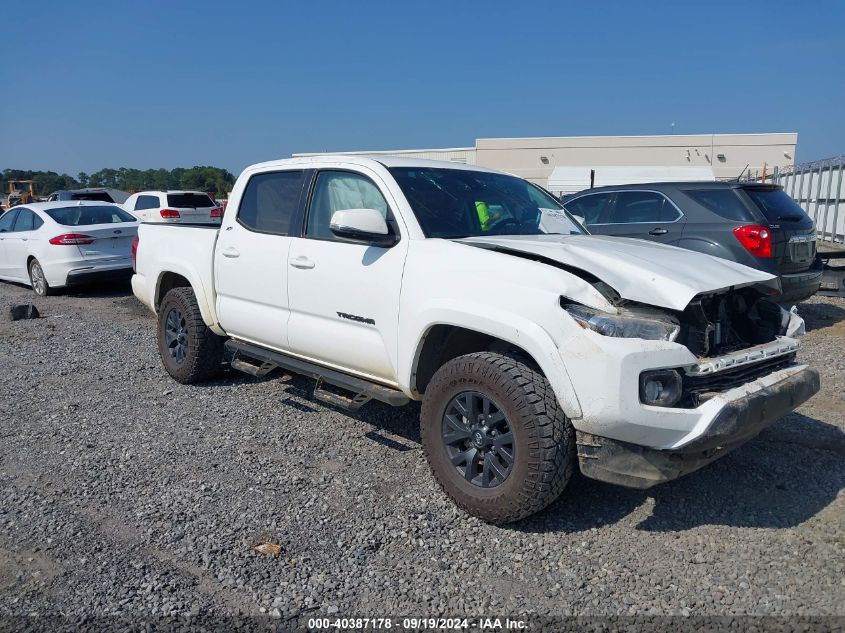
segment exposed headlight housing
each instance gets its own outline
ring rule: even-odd
[[[578,304],[562,304],[563,308],[580,324],[605,336],[625,338],[638,338],[650,340],[656,340],[675,341],[680,331],[680,323],[674,316],[658,310],[644,307],[626,308],[618,314],[614,315]]]

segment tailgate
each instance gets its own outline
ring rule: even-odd
[[[211,211],[217,207],[200,208],[188,207],[167,207],[177,210],[180,215],[180,221],[184,223],[200,223],[219,224],[223,217],[213,218],[211,216]]]
[[[795,201],[778,186],[766,185],[752,185],[743,188],[750,202],[767,224],[772,236],[772,255],[779,273],[792,273],[804,271],[812,265],[816,258],[816,230],[812,220]]]

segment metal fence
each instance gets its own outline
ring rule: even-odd
[[[805,211],[815,221],[819,240],[845,244],[845,182],[843,178],[843,168],[845,168],[845,154],[835,157],[792,166],[780,169],[775,168],[770,175],[750,174],[752,180],[769,182],[780,185]]]

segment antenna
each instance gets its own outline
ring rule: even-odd
[[[748,167],[749,167],[750,163],[748,163],[743,169],[737,177],[735,182],[739,182],[741,180],[740,179]]]

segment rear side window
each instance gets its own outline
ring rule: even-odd
[[[28,209],[21,209],[13,229],[15,232],[36,230],[43,224],[43,220],[34,213]]]
[[[107,224],[138,221],[133,216],[116,206],[73,206],[61,208],[49,209],[44,211],[57,223],[67,226],[82,226],[98,224]]]
[[[769,223],[776,224],[783,222],[795,222],[811,224],[810,218],[792,198],[781,189],[760,189],[748,188],[743,191],[764,215]]]
[[[158,196],[148,195],[140,195],[137,199],[135,205],[134,210],[138,211],[139,210],[153,209],[158,208],[160,204]]]
[[[242,225],[251,230],[279,235],[289,235],[291,222],[297,208],[301,191],[304,172],[300,170],[265,173],[252,176],[246,186],[238,211],[237,219]]]
[[[750,221],[754,220],[753,216],[737,194],[735,189],[702,189],[686,190],[682,192],[712,212],[726,219],[734,221]]]
[[[167,204],[169,207],[184,208],[207,208],[215,206],[213,202],[208,195],[196,193],[184,193],[180,194],[167,194]]]
[[[572,214],[583,217],[585,220],[586,224],[596,224],[600,222],[601,215],[607,207],[612,195],[611,193],[596,193],[582,196],[576,199],[569,201],[564,204],[565,208]]]
[[[611,223],[645,223],[668,222],[677,219],[680,215],[677,210],[667,199],[664,195],[656,192],[624,191],[618,193],[613,209]]]

